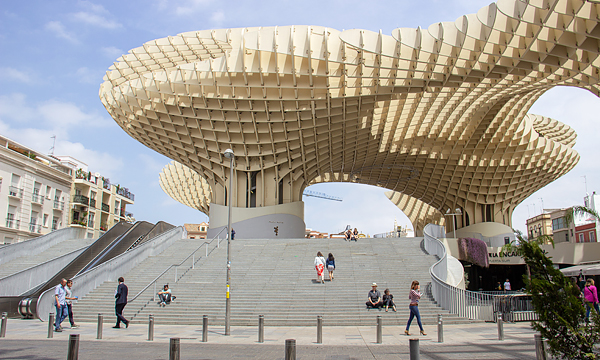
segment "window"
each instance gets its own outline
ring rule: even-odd
[[[57,230],[58,228],[58,217],[54,216],[52,222],[52,230]]]
[[[4,244],[12,244],[14,242],[14,238],[9,237],[5,237],[4,240]]]
[[[45,197],[49,200],[50,200],[51,192],[51,188],[50,186],[46,186]]]
[[[115,201],[114,212],[115,215],[119,215],[119,201]]]
[[[90,212],[88,216],[88,227],[89,227],[93,228],[94,226],[94,215],[96,215],[92,212]]]
[[[590,242],[596,242],[596,236],[595,231],[590,231],[589,234],[589,238]]]
[[[566,242],[569,242],[569,235],[567,231],[566,234],[565,232]]]
[[[581,233],[579,235],[579,242],[582,243],[584,242],[584,235],[585,234]]]
[[[60,198],[62,194],[61,190],[57,189],[55,191],[55,195],[54,200],[56,201],[60,201]]]
[[[93,233],[92,232],[88,232],[86,235],[87,238],[93,238]]]
[[[554,219],[552,221],[552,229],[555,230],[566,228],[566,224],[563,217],[560,218]]]

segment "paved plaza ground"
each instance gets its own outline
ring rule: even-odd
[[[154,325],[154,341],[148,341],[148,326],[136,324],[126,329],[113,329],[111,324],[104,324],[102,341],[96,339],[97,328],[95,323],[81,323],[79,328],[56,333],[52,339],[47,339],[48,329],[47,323],[35,320],[8,319],[6,338],[0,340],[0,359],[66,359],[69,334],[80,334],[79,359],[89,360],[117,358],[136,359],[169,359],[169,338],[181,338],[181,359],[284,359],[285,339],[297,339],[297,359],[409,359],[409,339],[418,336],[405,336],[403,327],[389,326],[383,328],[383,344],[376,344],[376,326],[323,327],[323,344],[316,344],[316,327],[264,327],[264,343],[258,343],[258,327],[231,327],[231,336],[225,336],[223,326],[209,326],[208,343],[202,343],[202,326]],[[437,343],[437,327],[426,327],[427,336],[419,336],[420,360],[452,359],[535,359],[534,333],[528,323],[504,324],[504,341],[498,341],[497,325],[493,323],[473,323],[464,325],[444,325],[444,343]],[[415,323],[411,328],[413,335],[419,334]]]

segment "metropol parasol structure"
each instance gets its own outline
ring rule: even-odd
[[[226,226],[228,194],[232,199],[234,228],[241,237],[304,237],[304,227],[303,189],[320,182],[354,182],[389,188],[388,196],[409,217],[418,233],[427,222],[444,223],[444,214],[458,210],[454,226],[493,222],[510,226],[513,209],[529,195],[571,170],[578,163],[575,132],[561,121],[526,113],[543,93],[555,86],[576,86],[599,95],[600,3],[583,0],[501,0],[453,22],[436,23],[426,28],[400,28],[386,34],[356,29],[343,31],[317,26],[262,27],[195,31],[150,41],[119,58],[107,72],[99,96],[111,116],[128,134],[146,146],[174,160],[160,174],[161,187],[174,198],[209,215],[212,234]],[[225,149],[233,149],[234,162],[224,156]]]

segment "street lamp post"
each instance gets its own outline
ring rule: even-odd
[[[456,208],[455,211],[455,213],[450,213],[450,209],[448,209],[445,215],[448,216],[452,216],[453,238],[456,238],[456,234],[455,232],[456,228],[456,224],[455,217],[456,216],[462,215],[462,212],[460,208]]]
[[[227,278],[226,285],[226,302],[225,325],[225,335],[230,335],[230,273],[231,269],[230,254],[231,232],[232,203],[232,191],[233,169],[234,153],[230,148],[224,151],[224,156],[230,160],[230,169],[229,188],[227,193],[228,201],[228,212],[227,241],[227,269],[226,274]]]

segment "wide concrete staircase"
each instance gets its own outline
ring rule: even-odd
[[[53,259],[71,252],[88,246],[97,239],[83,238],[79,238],[77,239],[71,239],[65,240],[39,253],[31,255],[19,257],[0,265],[0,278],[8,276],[29,268]],[[48,274],[49,277],[54,274]]]
[[[382,315],[386,325],[405,325],[408,318],[408,293],[411,282],[418,279],[425,293],[419,306],[424,325],[437,324],[437,314],[443,314],[445,323],[463,323],[471,320],[459,318],[437,307],[426,294],[430,280],[429,268],[436,260],[421,249],[422,238],[361,239],[357,242],[348,242],[338,239],[236,240],[231,245],[231,325],[256,325],[258,315],[265,315],[265,324],[283,326],[307,326],[315,324],[317,315],[322,315],[324,324],[329,326],[356,325],[373,325],[377,315]],[[133,323],[148,322],[148,314],[153,314],[157,324],[202,324],[202,315],[208,315],[211,324],[223,324],[225,315],[226,243],[222,242],[206,259],[204,247],[197,253],[195,268],[191,269],[191,259],[178,269],[178,281],[175,283],[175,274],[172,269],[158,281],[157,289],[168,283],[177,300],[162,308],[152,299],[153,287],[127,306],[124,313]],[[179,240],[161,254],[146,260],[124,276],[129,289],[129,300],[170,265],[180,262],[202,243],[197,240]],[[107,322],[114,321],[114,293],[117,283],[113,282],[101,285],[74,305],[76,321],[96,321],[98,313],[103,313]],[[367,310],[365,304],[372,282],[376,282],[381,293],[388,287],[394,296],[399,312]],[[313,260],[318,250],[326,256],[330,251],[336,257],[336,269],[333,282],[328,280],[327,272],[325,284],[317,283]]]

